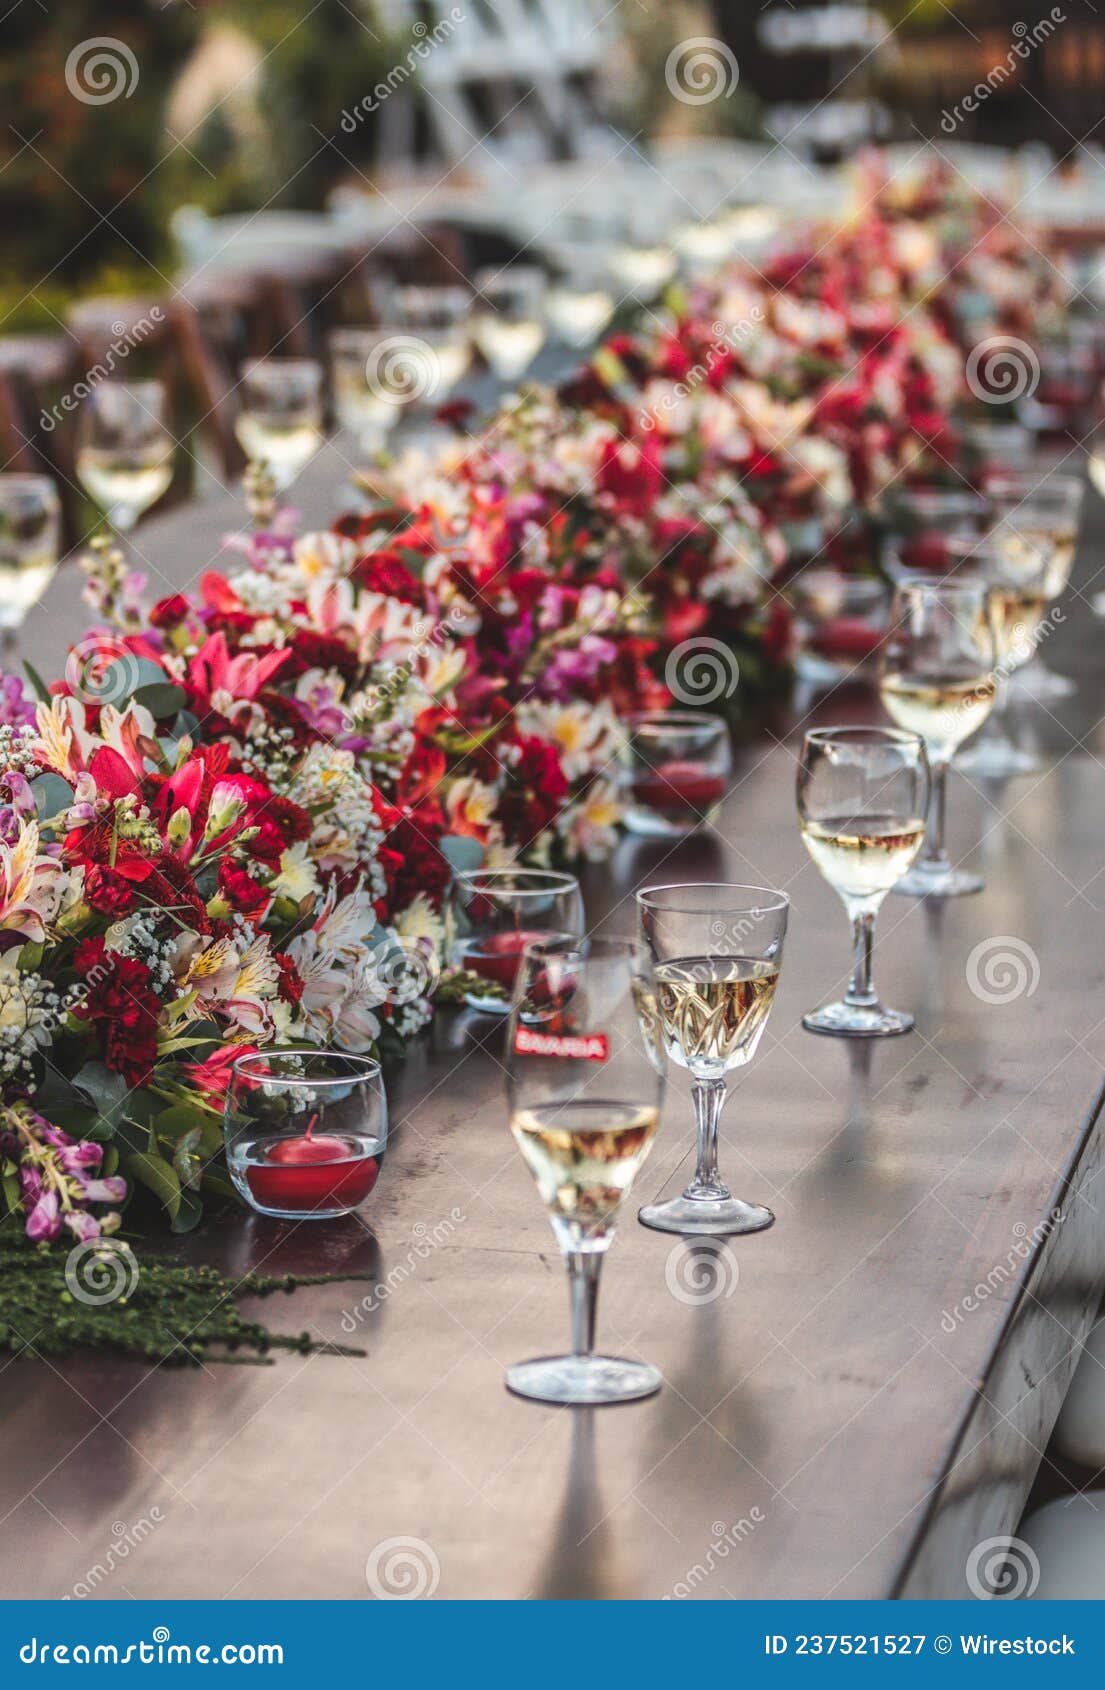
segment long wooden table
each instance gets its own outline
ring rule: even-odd
[[[1105,1280],[1101,1118],[1105,1041],[1103,671],[1101,628],[1089,610],[1105,523],[1096,504],[1050,662],[1080,676],[1079,697],[1026,720],[1048,756],[1047,772],[986,789],[955,778],[950,797],[953,852],[986,874],[986,892],[942,906],[889,898],[880,921],[876,976],[887,1000],[917,1012],[916,1034],[875,1044],[811,1037],[800,1015],[842,986],[850,948],[841,907],[804,854],[794,821],[794,719],[745,744],[718,827],[675,847],[629,841],[586,884],[590,921],[610,931],[631,930],[633,888],[657,876],[730,878],[785,886],[795,905],[773,1021],[724,1118],[723,1168],[737,1192],[775,1208],[777,1226],[711,1255],[626,1222],[607,1264],[599,1320],[601,1346],[653,1360],[667,1384],[650,1402],[599,1411],[552,1410],[511,1398],[502,1385],[507,1362],[563,1347],[568,1325],[564,1274],[531,1182],[507,1135],[497,1026],[471,1013],[444,1013],[391,1084],[394,1144],[364,1221],[288,1228],[239,1213],[186,1243],[187,1254],[239,1269],[367,1271],[376,1285],[329,1284],[265,1306],[267,1319],[365,1348],[364,1358],[283,1357],[273,1366],[151,1371],[123,1360],[9,1361],[0,1371],[6,1452],[1,1481],[3,1595],[367,1597],[366,1560],[387,1539],[411,1538],[427,1584],[441,1597],[723,1597],[962,1596],[971,1547],[1015,1526]],[[139,533],[170,587],[198,575],[238,507],[233,500],[175,514]],[[646,1200],[678,1189],[692,1161],[687,1086],[674,1079],[659,1143],[634,1195]],[[30,652],[49,669],[79,622],[72,576],[63,576],[28,638]],[[1026,991],[989,1003],[969,983],[992,952],[1028,957]],[[334,512],[338,465],[317,463],[302,502],[314,517]],[[818,719],[862,719],[877,709],[863,694],[837,694]]]

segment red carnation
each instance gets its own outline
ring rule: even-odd
[[[300,974],[291,958],[283,952],[275,952],[274,958],[279,974],[277,990],[282,1001],[294,1008],[300,1003],[304,992],[304,983]]]
[[[150,611],[149,618],[152,625],[158,628],[171,628],[186,620],[190,616],[191,608],[186,597],[178,593],[167,596],[156,603]]]
[[[103,935],[81,941],[74,955],[75,970],[87,981],[88,991],[82,1002],[73,1011],[76,1018],[85,1021],[99,1033],[104,1061],[109,1070],[121,1073],[131,1087],[145,1084],[154,1068],[157,1052],[157,1033],[160,1005],[152,990],[150,970],[144,962],[107,950]]]
[[[270,894],[243,869],[225,857],[219,863],[218,876],[218,885],[223,896],[232,909],[239,912],[251,920],[260,920],[270,904]]]
[[[511,779],[497,809],[508,838],[516,840],[521,848],[526,848],[555,820],[568,793],[568,784],[554,745],[535,736],[520,736],[517,741],[520,755],[511,769]]]
[[[114,920],[127,914],[135,907],[136,897],[133,883],[114,869],[94,865],[87,868],[84,885],[84,900],[90,907]]]

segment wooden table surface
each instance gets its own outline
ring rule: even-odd
[[[272,1366],[153,1372],[124,1360],[10,1361],[0,1370],[2,1596],[368,1597],[367,1558],[402,1537],[440,1597],[809,1597],[967,1594],[966,1557],[979,1540],[1014,1528],[1105,1279],[1099,1110],[1105,1052],[1103,639],[1089,607],[1105,524],[1095,499],[1076,578],[1047,661],[1080,676],[1079,697],[1059,709],[1027,711],[1022,726],[1046,749],[1047,771],[996,787],[952,782],[953,853],[986,874],[986,892],[941,907],[890,897],[880,919],[875,974],[888,1001],[917,1012],[916,1034],[875,1044],[818,1038],[801,1030],[801,1014],[844,984],[850,947],[842,908],[806,857],[794,822],[794,721],[745,745],[718,826],[675,848],[627,840],[586,887],[591,922],[629,932],[634,887],[661,873],[783,885],[795,904],[773,1020],[723,1119],[723,1170],[740,1195],[769,1202],[779,1217],[771,1232],[699,1252],[627,1220],[607,1263],[598,1323],[601,1347],[651,1359],[667,1381],[652,1401],[608,1410],[553,1410],[511,1398],[502,1382],[509,1361],[562,1348],[568,1334],[565,1279],[547,1223],[506,1127],[497,1027],[472,1013],[444,1013],[391,1086],[394,1134],[389,1161],[364,1220],[293,1228],[238,1214],[185,1246],[195,1258],[276,1271],[355,1267],[379,1285],[332,1284],[264,1305],[270,1321],[364,1346],[363,1359],[282,1357]],[[237,506],[231,501],[173,514],[140,530],[139,545],[176,587],[206,567]],[[676,1191],[693,1161],[687,1085],[674,1079],[660,1139],[633,1198]],[[72,575],[63,574],[29,633],[28,652],[50,670],[81,623]],[[1025,960],[1031,991],[986,1002],[970,984],[988,955],[1012,950]],[[335,510],[336,459],[327,454],[307,477],[305,509],[319,519]],[[861,719],[877,707],[855,692],[820,705],[819,719]]]

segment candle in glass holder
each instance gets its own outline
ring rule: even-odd
[[[728,730],[722,718],[690,711],[643,712],[627,719],[621,787],[626,799],[625,823],[631,831],[645,835],[681,835],[702,824],[723,797],[732,763]]]

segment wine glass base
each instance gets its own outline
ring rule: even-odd
[[[655,1394],[663,1384],[661,1372],[650,1364],[600,1355],[565,1355],[536,1359],[511,1366],[505,1373],[506,1387],[514,1394],[531,1400],[561,1405],[594,1406],[639,1400]]]
[[[510,998],[488,996],[484,997],[474,992],[466,992],[464,998],[465,1006],[484,1014],[499,1016],[507,1015],[511,1008]]]
[[[681,838],[689,835],[704,824],[709,817],[699,817],[692,813],[683,821],[670,821],[655,812],[632,807],[623,814],[622,821],[628,833],[645,838]]]
[[[981,876],[951,866],[927,868],[915,864],[890,890],[895,894],[919,897],[952,897],[976,894],[984,889],[985,883]]]
[[[981,740],[967,750],[957,754],[955,767],[965,773],[984,779],[1004,779],[1012,776],[1037,772],[1043,767],[1038,758],[1006,740]]]
[[[774,1225],[775,1217],[771,1209],[730,1197],[713,1199],[689,1197],[684,1194],[663,1204],[648,1205],[640,1209],[638,1219],[643,1226],[662,1232],[685,1236],[728,1236],[758,1232]]]
[[[855,1006],[841,1000],[822,1007],[803,1017],[803,1026],[810,1032],[834,1036],[867,1038],[896,1036],[912,1031],[915,1025],[914,1017],[910,1014],[889,1009],[880,1004],[869,1006]]]

